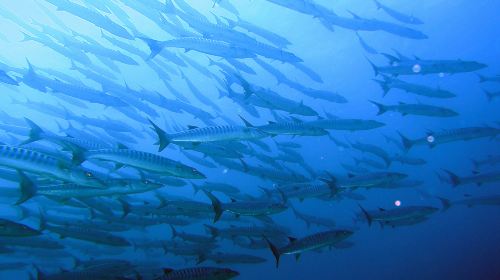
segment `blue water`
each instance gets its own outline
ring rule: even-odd
[[[290,198],[287,202],[302,212],[336,221],[336,229],[348,228],[355,233],[347,239],[354,246],[303,253],[297,262],[292,255],[282,255],[278,269],[270,249],[249,250],[239,247],[231,241],[218,239],[216,252],[248,254],[264,258],[266,262],[255,264],[216,264],[208,260],[199,266],[228,267],[241,273],[237,279],[500,279],[500,242],[500,207],[453,205],[445,210],[438,197],[454,202],[466,198],[498,195],[498,179],[480,185],[468,184],[452,187],[444,170],[449,170],[461,177],[499,172],[499,164],[474,168],[472,161],[500,155],[498,135],[437,145],[433,148],[419,144],[406,152],[385,139],[384,135],[401,141],[398,131],[411,139],[424,138],[427,132],[467,127],[488,126],[498,128],[500,119],[500,98],[488,99],[484,91],[499,92],[500,82],[480,82],[477,74],[492,77],[500,75],[500,28],[498,22],[499,1],[447,1],[443,0],[405,1],[383,0],[383,4],[400,13],[420,19],[423,25],[401,23],[370,1],[313,1],[342,17],[351,18],[350,11],[366,19],[374,19],[421,31],[428,39],[414,39],[378,30],[358,32],[361,38],[379,54],[370,53],[362,47],[354,30],[337,26],[327,30],[318,17],[262,0],[221,0],[235,7],[241,19],[285,38],[291,43],[285,50],[302,59],[302,63],[320,76],[323,82],[316,82],[288,62],[261,56],[257,57],[275,67],[290,80],[306,87],[338,93],[347,99],[347,103],[335,103],[321,99],[314,99],[284,84],[278,84],[275,77],[261,67],[251,58],[237,59],[254,70],[257,74],[239,73],[253,86],[269,89],[282,96],[311,107],[322,117],[328,117],[324,112],[342,119],[375,120],[386,124],[380,128],[356,131],[328,130],[333,139],[347,144],[357,142],[376,145],[391,155],[403,154],[426,160],[425,165],[407,165],[395,162],[382,170],[363,165],[370,172],[390,171],[407,174],[410,179],[424,181],[420,186],[408,188],[374,189],[356,188],[357,199],[346,196],[325,199],[307,198],[303,202]],[[15,147],[28,137],[29,129],[23,118],[31,119],[45,130],[63,136],[73,128],[102,142],[124,144],[132,149],[161,155],[196,168],[208,178],[199,180],[185,179],[186,185],[179,187],[166,186],[157,191],[164,197],[181,196],[185,199],[211,203],[201,191],[194,195],[191,183],[216,182],[229,184],[258,199],[264,199],[259,186],[272,190],[275,186],[294,182],[293,178],[285,182],[253,176],[218,163],[198,152],[185,151],[216,166],[209,168],[192,161],[173,143],[160,153],[148,119],[152,120],[169,133],[187,129],[188,125],[198,126],[227,125],[243,126],[239,114],[256,126],[275,120],[269,109],[256,107],[260,117],[254,117],[229,98],[219,96],[219,90],[225,91],[218,81],[224,77],[217,66],[209,66],[209,58],[228,65],[227,57],[207,54],[199,51],[170,48],[163,50],[187,62],[182,66],[160,54],[148,60],[150,50],[140,36],[162,41],[179,37],[165,32],[157,15],[161,12],[166,19],[179,23],[184,30],[195,31],[184,19],[155,9],[155,5],[162,6],[164,1],[151,0],[150,5],[125,1],[73,1],[108,18],[129,32],[132,38],[126,39],[101,29],[88,15],[77,15],[64,10],[64,1],[4,1],[0,8],[0,70],[18,84],[0,79],[1,142]],[[162,248],[142,249],[131,246],[120,249],[68,237],[63,239],[48,229],[41,235],[65,246],[62,250],[42,250],[3,244],[10,252],[0,253],[0,279],[29,279],[39,267],[45,276],[63,270],[75,270],[72,260],[117,259],[128,261],[149,279],[166,267],[177,269],[196,266],[196,256],[165,254]],[[473,61],[486,64],[486,68],[471,72],[401,75],[396,78],[412,83],[448,90],[457,96],[449,99],[429,98],[393,89],[384,97],[369,61],[379,66],[389,65],[383,53],[394,55],[398,52],[412,59]],[[343,181],[349,172],[341,164],[355,165],[354,158],[367,158],[384,163],[377,156],[337,144],[327,136],[299,136],[280,135],[260,140],[272,149],[269,153],[246,141],[239,141],[261,154],[276,158],[281,150],[274,142],[293,142],[302,146],[295,150],[319,177],[326,177],[326,171]],[[51,216],[90,220],[87,210],[37,196],[22,205],[29,214],[23,218],[16,197],[5,194],[1,196],[0,217],[39,229],[39,207],[52,208]],[[120,112],[121,108],[47,90],[43,92],[30,85],[27,60],[39,76],[71,83],[78,82],[102,94],[118,97],[137,111],[136,120]],[[361,216],[359,204],[368,210],[387,209],[416,205],[440,208],[423,222],[401,227],[381,226],[375,221],[370,227]],[[391,105],[401,102],[447,107],[459,115],[448,118],[408,115],[392,112],[377,115],[377,109],[370,101]],[[166,223],[142,228],[131,224],[126,232],[112,233],[138,244],[171,240],[171,229]],[[176,90],[193,106],[214,116],[211,120],[199,115],[167,108],[140,96],[142,88],[170,99],[180,99],[170,88]],[[275,223],[289,229],[291,236],[298,238],[330,229],[322,226],[307,227],[288,210],[271,216]],[[235,20],[237,16],[220,4],[209,1],[183,0],[214,24],[225,17]],[[106,78],[112,73],[114,84],[129,85],[128,100],[112,90],[106,93],[97,79],[85,76],[84,69]],[[77,37],[81,44],[91,45],[97,50],[118,51],[135,62],[127,64],[106,57],[109,53],[97,56],[70,42]],[[189,218],[187,226],[177,226],[176,230],[208,236],[203,224],[212,225],[212,212],[204,219]],[[135,204],[159,204],[154,191],[127,196]],[[121,206],[116,196],[99,198],[98,203],[111,207],[115,217],[121,217]],[[259,219],[242,217],[240,222],[218,221],[214,226],[225,228],[232,224],[252,226],[262,224]],[[187,85],[181,71],[199,91],[219,108],[219,113],[195,96]],[[317,179],[294,162],[280,162],[282,166],[311,180]],[[294,117],[306,122],[319,118],[275,110],[281,117]],[[274,168],[250,155],[243,155],[244,162]],[[100,32],[145,55],[135,54],[103,37]],[[16,190],[19,182],[3,178],[1,188]],[[269,41],[236,26],[237,31],[270,45]],[[57,44],[61,52],[46,44],[29,38],[47,38]],[[42,140],[51,151],[66,153],[61,147]],[[158,73],[148,64],[156,60],[167,76]],[[136,169],[126,167],[120,176],[137,176]],[[209,76],[191,66],[188,58],[209,72]],[[73,55],[77,52],[89,58],[89,63],[83,63]],[[116,132],[115,120],[125,127],[124,132]],[[156,217],[132,211],[130,215],[147,218]],[[231,201],[227,195],[214,193],[223,202]],[[11,263],[23,263],[15,268],[7,268]],[[76,61],[77,69],[72,69],[72,61]],[[99,119],[93,125],[88,119]],[[134,273],[125,276],[135,279]]]

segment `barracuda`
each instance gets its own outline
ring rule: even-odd
[[[160,156],[146,152],[127,149],[101,149],[103,150],[83,151],[75,152],[73,159],[75,163],[80,163],[86,160],[93,159],[109,161],[115,162],[117,168],[124,166],[129,166],[148,171],[168,176],[174,176],[184,178],[198,179],[207,178],[195,168],[188,166],[176,161]]]
[[[15,169],[46,176],[52,178],[74,183],[85,186],[94,187],[104,187],[104,186],[101,180],[95,177],[93,173],[83,168],[71,165],[69,162],[65,162],[60,159],[35,151],[27,149],[5,145],[0,145],[0,165]]]
[[[239,126],[214,126],[201,128],[193,127],[191,129],[171,134],[168,134],[150,120],[149,121],[157,134],[158,138],[159,151],[162,151],[170,143],[200,143],[220,141],[232,141],[258,139],[268,136],[268,134],[256,128],[252,128]]]
[[[280,266],[279,265],[280,256],[284,254],[295,254],[297,259],[299,258],[301,253],[318,249],[329,246],[334,246],[335,244],[340,242],[352,235],[353,233],[352,231],[344,230],[331,230],[317,233],[300,239],[290,238],[290,243],[284,247],[278,248],[268,240],[267,241],[270,248],[272,252],[276,259],[276,267]]]

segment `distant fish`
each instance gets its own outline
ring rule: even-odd
[[[233,270],[226,268],[204,267],[196,267],[194,268],[187,268],[175,270],[166,268],[168,269],[163,269],[164,275],[156,279],[158,280],[184,280],[199,279],[228,280],[236,277],[240,274]]]
[[[452,74],[459,73],[471,72],[482,69],[488,66],[485,64],[474,61],[466,61],[458,59],[456,60],[429,60],[417,59],[405,60],[397,59],[393,65],[387,66],[376,66],[370,61],[369,61],[376,75],[383,74],[398,76],[396,75],[420,75],[431,74],[448,73]]]
[[[439,88],[435,88],[425,85],[410,83],[401,80],[396,78],[383,75],[383,80],[375,80],[382,88],[384,92],[384,96],[392,89],[400,89],[406,92],[413,93],[422,96],[434,98],[452,98],[457,96],[450,91]]]
[[[419,19],[415,17],[406,15],[391,8],[382,4],[379,1],[375,0],[374,1],[377,7],[377,9],[381,9],[383,10],[389,15],[395,19],[403,23],[412,24],[423,24],[423,22]]]
[[[150,120],[150,122],[158,136],[159,151],[161,151],[170,143],[194,143],[192,144],[219,141],[234,141],[256,139],[266,137],[268,134],[256,128],[233,126],[220,126],[197,128],[199,127],[191,127],[191,129],[171,134],[168,134]]]
[[[492,76],[486,76],[479,74],[478,75],[481,83],[488,82],[493,82],[500,83],[500,75]]]
[[[269,241],[268,242],[270,248],[272,252],[276,259],[276,267],[280,266],[279,265],[280,256],[284,254],[294,254],[297,260],[299,258],[301,253],[318,249],[330,246],[334,246],[352,235],[353,233],[352,231],[344,230],[331,230],[317,233],[298,239],[290,238],[290,243],[283,247],[279,248],[277,247]]]
[[[455,187],[459,185],[474,184],[478,185],[479,186],[486,183],[493,183],[499,181],[500,181],[500,172],[495,171],[491,172],[483,173],[477,173],[471,176],[460,177],[454,173],[450,171],[446,170],[444,170],[449,176],[452,186]]]
[[[400,112],[403,116],[410,115],[426,116],[435,117],[455,117],[459,115],[458,113],[453,110],[447,108],[430,105],[424,104],[410,104],[401,102],[397,105],[386,105],[373,101],[369,101],[375,105],[378,109],[377,115],[380,115],[388,111]]]
[[[34,229],[27,226],[26,225],[17,223],[6,219],[1,219],[0,217],[0,236],[3,237],[27,237],[40,235],[42,233],[39,231]]]

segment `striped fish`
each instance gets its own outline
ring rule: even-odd
[[[207,177],[195,168],[188,166],[176,161],[157,155],[141,151],[126,149],[100,149],[102,150],[81,151],[74,153],[73,160],[77,164],[89,159],[95,159],[115,162],[117,168],[124,166],[129,166],[163,175],[194,179],[202,179]]]
[[[160,280],[225,280],[234,278],[240,275],[239,273],[233,270],[227,268],[205,267],[195,267],[191,268],[187,268],[175,270],[167,268],[163,270],[165,275],[155,279]]]
[[[192,127],[190,129],[171,134],[168,134],[150,120],[149,120],[154,130],[157,134],[159,139],[157,143],[159,146],[159,151],[161,151],[170,143],[200,143],[220,141],[232,141],[258,139],[268,136],[268,134],[256,128],[239,126],[232,126],[228,125],[222,126],[212,126],[200,128],[196,127]]]
[[[310,235],[300,239],[289,237],[290,243],[284,247],[278,248],[268,240],[266,239],[271,250],[276,259],[276,267],[280,266],[279,265],[280,256],[286,254],[295,254],[297,259],[299,258],[301,253],[318,249],[329,246],[331,247],[347,238],[353,234],[353,232],[348,230],[332,230],[328,231],[325,231]]]
[[[74,183],[85,186],[94,187],[103,187],[102,181],[94,176],[94,174],[90,171],[80,167],[74,166],[70,163],[63,160],[43,153],[28,149],[6,145],[0,145],[0,166],[2,166],[46,176],[51,178]]]

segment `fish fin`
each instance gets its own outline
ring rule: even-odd
[[[157,55],[163,50],[164,46],[163,42],[148,38],[144,37],[137,37],[140,39],[144,41],[148,46],[150,50],[150,55],[145,59],[148,60],[149,60],[153,58]]]
[[[31,120],[27,118],[24,118],[26,122],[30,128],[28,139],[22,142],[21,145],[22,145],[37,141],[41,139],[43,134],[44,134],[43,130],[35,123]]]
[[[414,141],[413,141],[406,137],[399,131],[397,131],[397,132],[401,138],[403,145],[404,146],[406,150],[408,150],[414,145]]]
[[[296,241],[298,239],[293,237],[289,236],[287,238],[289,239],[290,243],[292,243]]]
[[[219,230],[216,228],[212,226],[204,224],[206,225],[203,225],[207,228],[212,236],[212,238],[214,238],[218,237],[219,233]]]
[[[449,175],[452,185],[455,187],[461,183],[460,181],[460,177],[457,176],[457,175],[450,171],[445,169],[442,170],[447,173]]]
[[[358,205],[359,207],[365,216],[368,222],[368,225],[371,226],[372,222],[372,218],[366,210],[359,204]]]
[[[200,128],[198,126],[190,125],[187,126],[189,130]]]
[[[238,115],[240,118],[244,123],[246,127],[256,127],[253,125],[240,115]]]
[[[376,106],[378,110],[377,115],[377,116],[382,114],[386,112],[387,110],[386,106],[380,103],[370,100],[369,101]]]
[[[172,224],[170,224],[170,226],[172,233],[172,239],[174,239],[177,235],[178,237],[178,234],[176,230]]]
[[[159,145],[159,149],[158,151],[160,152],[165,149],[170,142],[170,138],[168,134],[154,123],[149,119],[148,120],[153,127],[153,129],[156,133],[158,137],[158,141],[154,144],[156,145]]]
[[[209,192],[205,190],[203,190],[203,191],[211,201],[212,203],[213,209],[215,213],[214,219],[214,223],[216,223],[220,218],[223,212],[222,205],[220,201],[212,194]]]
[[[15,205],[19,205],[30,199],[37,194],[37,187],[30,178],[26,176],[24,172],[20,170],[17,170],[18,175],[20,179],[19,184],[21,195],[17,202],[16,201]]]
[[[373,71],[374,69],[375,76],[378,76],[379,72],[378,68],[372,61],[367,58],[366,58],[372,67]]]
[[[378,207],[379,211],[386,211],[386,209],[379,207],[379,209]]]
[[[281,253],[280,253],[278,248],[266,238],[265,239],[276,260],[276,266],[278,269],[279,265],[279,262]]]
[[[117,143],[117,148],[120,149],[129,149],[127,146],[121,143]]]
[[[451,204],[450,200],[442,197],[437,197],[440,201],[443,207],[442,211],[444,211],[450,208]]]

